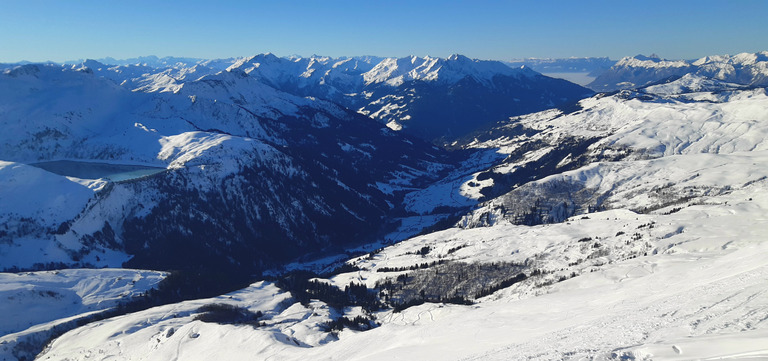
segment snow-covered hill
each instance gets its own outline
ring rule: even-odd
[[[768,51],[754,53],[742,53],[734,55],[724,55],[704,57],[692,62],[681,60],[665,60],[654,55],[649,57],[642,56],[628,57],[622,59],[587,86],[596,91],[608,91],[641,87],[670,78],[677,78],[687,74],[692,74],[726,82],[750,86],[768,86]]]
[[[389,310],[376,315],[381,326],[365,332],[341,331],[338,341],[312,342],[326,336],[321,325],[335,312],[316,302],[307,307],[292,303],[272,289],[265,292],[262,285],[219,299],[160,308],[80,328],[59,338],[41,359],[83,359],[97,353],[123,359],[150,359],[168,356],[186,360],[201,360],[216,355],[233,359],[256,358],[373,360],[398,358],[441,359],[564,359],[583,358],[608,359],[691,359],[768,355],[764,340],[767,334],[764,278],[768,267],[763,256],[766,246],[764,234],[766,211],[765,180],[725,195],[701,198],[702,204],[687,206],[675,213],[639,214],[625,210],[597,212],[554,225],[528,226],[499,225],[493,227],[446,231],[413,239],[354,262],[364,270],[334,277],[333,282],[344,285],[350,280],[372,284],[383,277],[394,277],[405,272],[374,272],[385,267],[399,267],[445,260],[476,263],[511,261],[533,266],[542,273],[485,298],[473,307],[430,303],[393,313]],[[218,325],[193,320],[201,304],[225,302],[264,312],[266,326]],[[285,301],[279,306],[251,301],[255,298]],[[424,247],[431,248],[426,256],[415,253]],[[290,313],[296,321],[284,322]],[[118,331],[127,329],[137,330],[128,334]]]

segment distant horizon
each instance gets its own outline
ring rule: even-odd
[[[63,61],[51,60],[35,61],[24,59],[16,61],[4,61],[0,62],[4,64],[43,63],[66,64],[70,64],[93,60],[101,62],[105,60],[111,60],[119,62],[124,62],[146,58],[154,58],[159,60],[172,58],[202,61],[207,60],[217,60],[240,59],[263,54],[272,54],[281,58],[287,58],[296,57],[300,58],[323,57],[327,57],[333,59],[340,59],[360,57],[393,58],[400,58],[412,56],[421,57],[429,57],[446,58],[449,56],[418,55],[413,54],[399,57],[367,54],[354,55],[331,56],[320,54],[304,55],[298,54],[284,55],[276,54],[272,52],[258,52],[251,55],[231,56],[225,57],[205,58],[189,56],[170,55],[162,56],[151,54],[121,58],[110,56],[91,58],[68,59]],[[755,53],[768,51],[768,46],[765,50],[745,51],[724,54],[714,53],[692,58],[672,58],[654,53],[646,54],[639,53],[632,55],[628,55],[617,59],[605,56],[582,56],[560,57],[526,57],[503,59],[484,59],[467,56],[473,60],[509,62],[518,62],[534,60],[553,60],[576,59],[608,59],[612,61],[618,61],[625,57],[648,56],[656,55],[665,60],[677,60],[694,61],[709,56],[719,56],[726,55],[731,56],[743,53]],[[456,54],[466,56],[462,53],[452,53],[451,55]]]
[[[611,59],[655,53],[666,59],[697,59],[705,56],[763,51],[768,43],[768,31],[764,18],[768,10],[768,0],[744,0],[734,3],[711,0],[692,0],[628,2],[610,2],[602,0],[529,2],[484,0],[469,3],[458,0],[390,1],[384,4],[343,0],[324,2],[309,0],[278,2],[255,0],[232,0],[225,2],[188,0],[183,3],[140,0],[125,2],[37,0],[5,0],[0,15],[0,63],[53,61],[59,63],[76,59],[126,59],[149,55],[212,59],[223,59],[269,52],[283,57],[298,54],[321,54],[335,58],[360,54],[375,54],[380,57],[431,56],[444,58],[456,52],[471,58],[506,61],[525,58],[607,57]]]

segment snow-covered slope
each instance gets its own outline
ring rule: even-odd
[[[670,60],[662,59],[654,55],[647,57],[641,55],[623,58],[607,71],[603,73],[587,86],[596,91],[607,91],[636,88],[667,79],[672,77],[676,78],[688,74],[693,74],[722,81],[749,86],[768,86],[768,51],[754,53],[742,53],[734,55],[725,55],[704,57],[693,62],[681,60]]]
[[[163,272],[108,269],[103,270],[85,269],[65,269],[65,270],[19,273],[0,273],[0,282],[4,301],[1,306],[4,317],[0,326],[0,333],[9,334],[24,330],[33,325],[49,321],[116,306],[119,301],[127,300],[155,287],[164,277]]]
[[[76,327],[78,322],[103,311],[112,309],[156,287],[166,275],[162,272],[112,269],[95,270],[91,269],[66,269],[53,271],[17,273],[0,273],[0,310],[4,316],[0,324],[0,360],[31,359],[41,350],[46,340],[62,332]]]
[[[730,91],[735,90],[748,88],[748,86],[732,83],[725,82],[699,75],[688,73],[679,78],[656,83],[655,84],[640,88],[641,91],[659,95],[670,95],[691,93],[714,92]]]

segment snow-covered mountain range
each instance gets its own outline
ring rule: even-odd
[[[88,69],[131,90],[145,92],[177,92],[183,84],[225,70],[233,72],[241,71],[271,87],[295,95],[331,101],[375,119],[396,131],[403,131],[429,141],[454,139],[480,127],[502,120],[507,116],[524,114],[570,103],[592,94],[590,90],[559,79],[547,77],[524,66],[511,67],[499,61],[482,61],[455,54],[447,58],[413,56],[401,58],[356,57],[345,58],[313,57],[279,57],[268,53],[244,58],[208,60],[169,57],[165,58],[147,57],[117,61],[113,59],[101,59],[112,65],[89,59],[69,65],[74,69]],[[13,66],[7,64],[0,67],[9,69]]]
[[[375,119],[396,131],[402,130],[430,141],[439,138],[451,139],[509,116],[523,114],[569,103],[593,93],[589,90],[558,79],[553,79],[522,67],[511,68],[500,62],[475,60],[459,55],[453,55],[447,58],[423,57],[388,58],[366,57],[337,58],[321,57],[279,57],[268,53],[240,59],[200,60],[189,62],[175,58],[164,58],[124,65],[107,65],[90,60],[74,66],[84,66],[133,90],[146,91],[177,91],[182,83],[224,70],[243,72],[265,84],[290,94],[327,100],[339,104]]]
[[[756,53],[743,53],[732,55],[707,56],[694,61],[660,59],[657,55],[626,57],[620,60],[607,71],[603,73],[587,86],[596,91],[610,91],[622,89],[628,89],[645,86],[657,82],[690,74],[743,85],[765,87],[768,83],[768,52],[758,52]]]
[[[69,69],[51,65],[27,65],[2,73],[3,132],[0,153],[4,186],[0,189],[2,202],[3,268],[30,268],[52,263],[119,266],[132,255],[133,266],[169,268],[206,264],[238,264],[253,273],[265,264],[283,261],[331,246],[360,243],[387,228],[386,218],[397,212],[398,188],[418,186],[419,182],[439,176],[452,156],[427,144],[398,134],[370,119],[332,103],[293,96],[270,87],[239,71],[224,71],[183,84],[175,93],[130,91],[86,68]],[[113,182],[105,179],[125,172],[125,167],[146,177],[123,177]],[[97,175],[78,174],[84,167]],[[35,165],[59,174],[40,170]]]
[[[234,359],[453,360],[562,359],[633,360],[734,359],[768,357],[768,290],[765,286],[768,206],[768,91],[757,82],[710,75],[729,72],[736,58],[745,65],[747,56],[719,57],[706,73],[689,72],[629,90],[597,95],[528,114],[509,113],[500,123],[455,137],[445,150],[364,116],[354,103],[361,95],[341,90],[412,89],[412,100],[445,103],[442,83],[493,89],[516,81],[552,83],[532,72],[467,59],[279,58],[268,54],[214,65],[173,66],[141,74],[130,65],[27,65],[5,69],[0,107],[1,161],[0,266],[23,268],[92,265],[192,270],[192,288],[262,279],[233,293],[198,293],[211,297],[150,307],[154,299],[181,290],[179,274],[119,270],[120,278],[136,281],[86,287],[83,280],[101,271],[66,271],[67,281],[45,272],[4,274],[6,294],[60,307],[45,318],[24,318],[22,306],[9,303],[7,312],[17,312],[11,334],[3,337],[0,357],[14,361],[41,351],[37,359]],[[78,325],[68,319],[112,307],[120,300],[150,300],[126,314]],[[62,307],[46,291],[83,301],[83,307]],[[143,80],[167,71],[164,83]],[[249,277],[269,267],[265,278]],[[43,342],[63,332],[43,350]],[[92,300],[110,300],[96,308]]]
[[[424,57],[386,58],[382,59],[369,57],[340,59],[322,58],[279,58],[269,53],[238,61],[229,69],[238,69],[276,88],[287,92],[329,100],[348,107],[379,121],[394,130],[401,130],[427,140],[439,138],[453,139],[477,128],[503,119],[507,116],[521,114],[569,103],[592,93],[588,90],[559,79],[550,78],[525,68],[513,69],[500,62],[475,60],[459,55],[442,58]]]

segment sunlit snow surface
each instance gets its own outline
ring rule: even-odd
[[[768,98],[763,90],[690,93],[676,97],[645,100],[627,94],[584,100],[580,111],[564,115],[556,110],[511,120],[542,131],[535,136],[557,139],[567,136],[602,137],[588,152],[629,152],[621,161],[594,163],[525,185],[531,193],[555,183],[566,184],[601,202],[606,210],[575,216],[561,223],[535,226],[514,225],[501,218],[490,227],[454,228],[413,238],[366,257],[350,260],[362,270],[335,276],[328,281],[341,286],[353,281],[374,285],[377,280],[399,274],[376,269],[409,266],[444,259],[471,263],[526,262],[545,272],[483,298],[473,307],[427,303],[398,313],[383,311],[375,316],[382,326],[366,332],[343,331],[336,338],[320,329],[336,312],[318,301],[302,307],[269,283],[257,283],[246,289],[214,299],[169,305],[84,326],[57,339],[39,359],[208,360],[212,359],[303,360],[541,360],[622,359],[633,360],[744,359],[768,358],[768,235],[768,133]],[[259,327],[210,324],[192,320],[199,305],[214,302],[229,303],[264,312],[267,326]],[[478,147],[512,151],[519,138],[474,144]],[[461,182],[448,181],[444,187],[469,198],[474,194],[460,188]],[[492,199],[466,218],[492,208]],[[427,246],[432,250],[422,257],[414,252]]]
[[[0,320],[0,360],[13,360],[25,343],[34,343],[50,338],[54,330],[80,318],[112,308],[157,286],[165,276],[164,272],[115,269],[70,269],[52,271],[13,273],[0,273],[0,312],[4,316]]]

